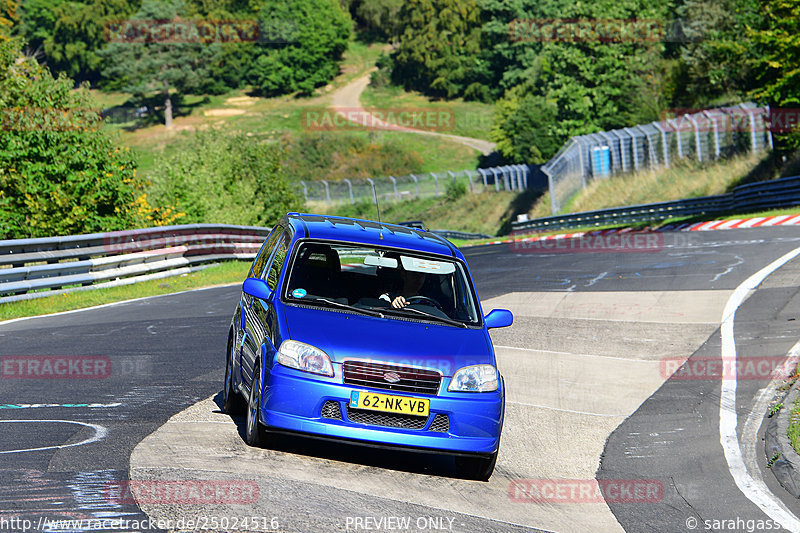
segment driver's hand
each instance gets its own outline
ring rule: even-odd
[[[402,308],[408,305],[410,305],[409,304],[403,296],[397,296],[391,303],[392,307],[397,308]]]

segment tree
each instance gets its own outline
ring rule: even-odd
[[[98,111],[85,88],[75,91],[72,80],[63,76],[56,78],[34,60],[21,55],[22,43],[17,40],[0,42],[0,239],[49,236],[126,229],[139,222],[135,202],[142,183],[137,179],[133,158],[129,152],[116,146],[101,127]]]
[[[90,0],[84,3],[76,2],[53,3],[51,7],[54,18],[54,25],[45,36],[42,43],[48,66],[54,71],[66,73],[70,77],[80,80],[98,81],[102,68],[102,58],[98,53],[107,43],[106,29],[110,23],[129,17],[135,9],[128,0]]]
[[[452,98],[460,96],[469,91],[475,79],[476,59],[480,49],[480,9],[476,0],[408,0],[399,13],[399,26],[404,28],[399,45],[393,55],[394,69],[392,75],[393,82],[408,89],[417,90],[433,96]]]
[[[352,29],[352,21],[337,0],[260,0],[257,13],[262,25],[262,38],[256,47],[250,80],[262,95],[272,95],[299,92],[307,95],[312,93],[315,88],[328,82],[339,72],[339,63],[346,48]]]
[[[288,182],[281,162],[284,156],[282,148],[276,145],[265,143],[241,133],[229,134],[213,129],[189,134],[183,147],[161,162],[150,177],[153,183],[149,193],[157,205],[172,205],[186,214],[181,222],[226,223],[266,226],[274,224],[285,212],[302,210],[302,198]]]
[[[18,21],[19,2],[16,0],[0,0],[0,41],[8,40],[11,34],[11,30]]]
[[[116,81],[122,90],[140,98],[157,91],[163,97],[165,126],[171,129],[173,112],[171,90],[183,94],[201,90],[208,77],[208,66],[221,49],[218,43],[206,44],[190,32],[192,25],[180,26],[190,28],[186,33],[172,33],[174,25],[182,22],[190,15],[183,0],[145,0],[140,9],[132,18],[113,30],[116,37],[100,54],[107,63],[103,76]]]
[[[759,0],[759,12],[763,17],[763,27],[759,29],[751,29],[751,35],[760,53],[752,62],[753,71],[759,73],[755,76],[758,85],[750,92],[753,97],[774,107],[791,107],[790,113],[796,118],[796,110],[800,105],[800,71],[798,67],[800,60],[800,42],[797,37],[800,32],[800,0]],[[793,128],[782,127],[780,131],[775,132],[776,147],[782,151],[792,151],[800,148],[800,132],[795,119]]]

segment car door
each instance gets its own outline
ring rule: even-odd
[[[242,383],[249,384],[252,376],[252,369],[254,364],[253,333],[259,329],[253,327],[256,318],[252,310],[254,298],[242,291],[240,301],[239,325],[240,333],[238,337],[240,348],[240,378]],[[249,273],[249,277],[263,278],[270,260],[285,234],[285,230],[277,226],[268,237],[261,249]]]
[[[244,382],[248,384],[252,383],[253,371],[257,358],[261,356],[261,346],[265,339],[272,339],[275,325],[274,308],[272,300],[279,297],[276,293],[278,286],[278,280],[287,256],[289,241],[289,234],[284,229],[278,236],[266,267],[260,274],[260,278],[265,280],[273,293],[272,297],[266,301],[255,298],[249,295],[244,295],[245,327],[245,338],[242,348],[242,369]]]

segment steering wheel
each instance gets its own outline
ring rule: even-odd
[[[416,303],[421,303],[429,305],[435,307],[440,310],[444,312],[442,305],[437,301],[433,299],[426,296],[415,296],[405,299],[409,304]]]

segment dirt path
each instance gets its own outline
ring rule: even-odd
[[[368,113],[361,105],[360,96],[369,83],[371,73],[377,69],[371,68],[366,74],[332,93],[332,107],[340,115],[359,124],[375,129],[416,133],[422,135],[436,136],[449,139],[467,146],[487,155],[495,150],[495,143],[480,139],[466,137],[443,133],[410,128],[387,123]]]

